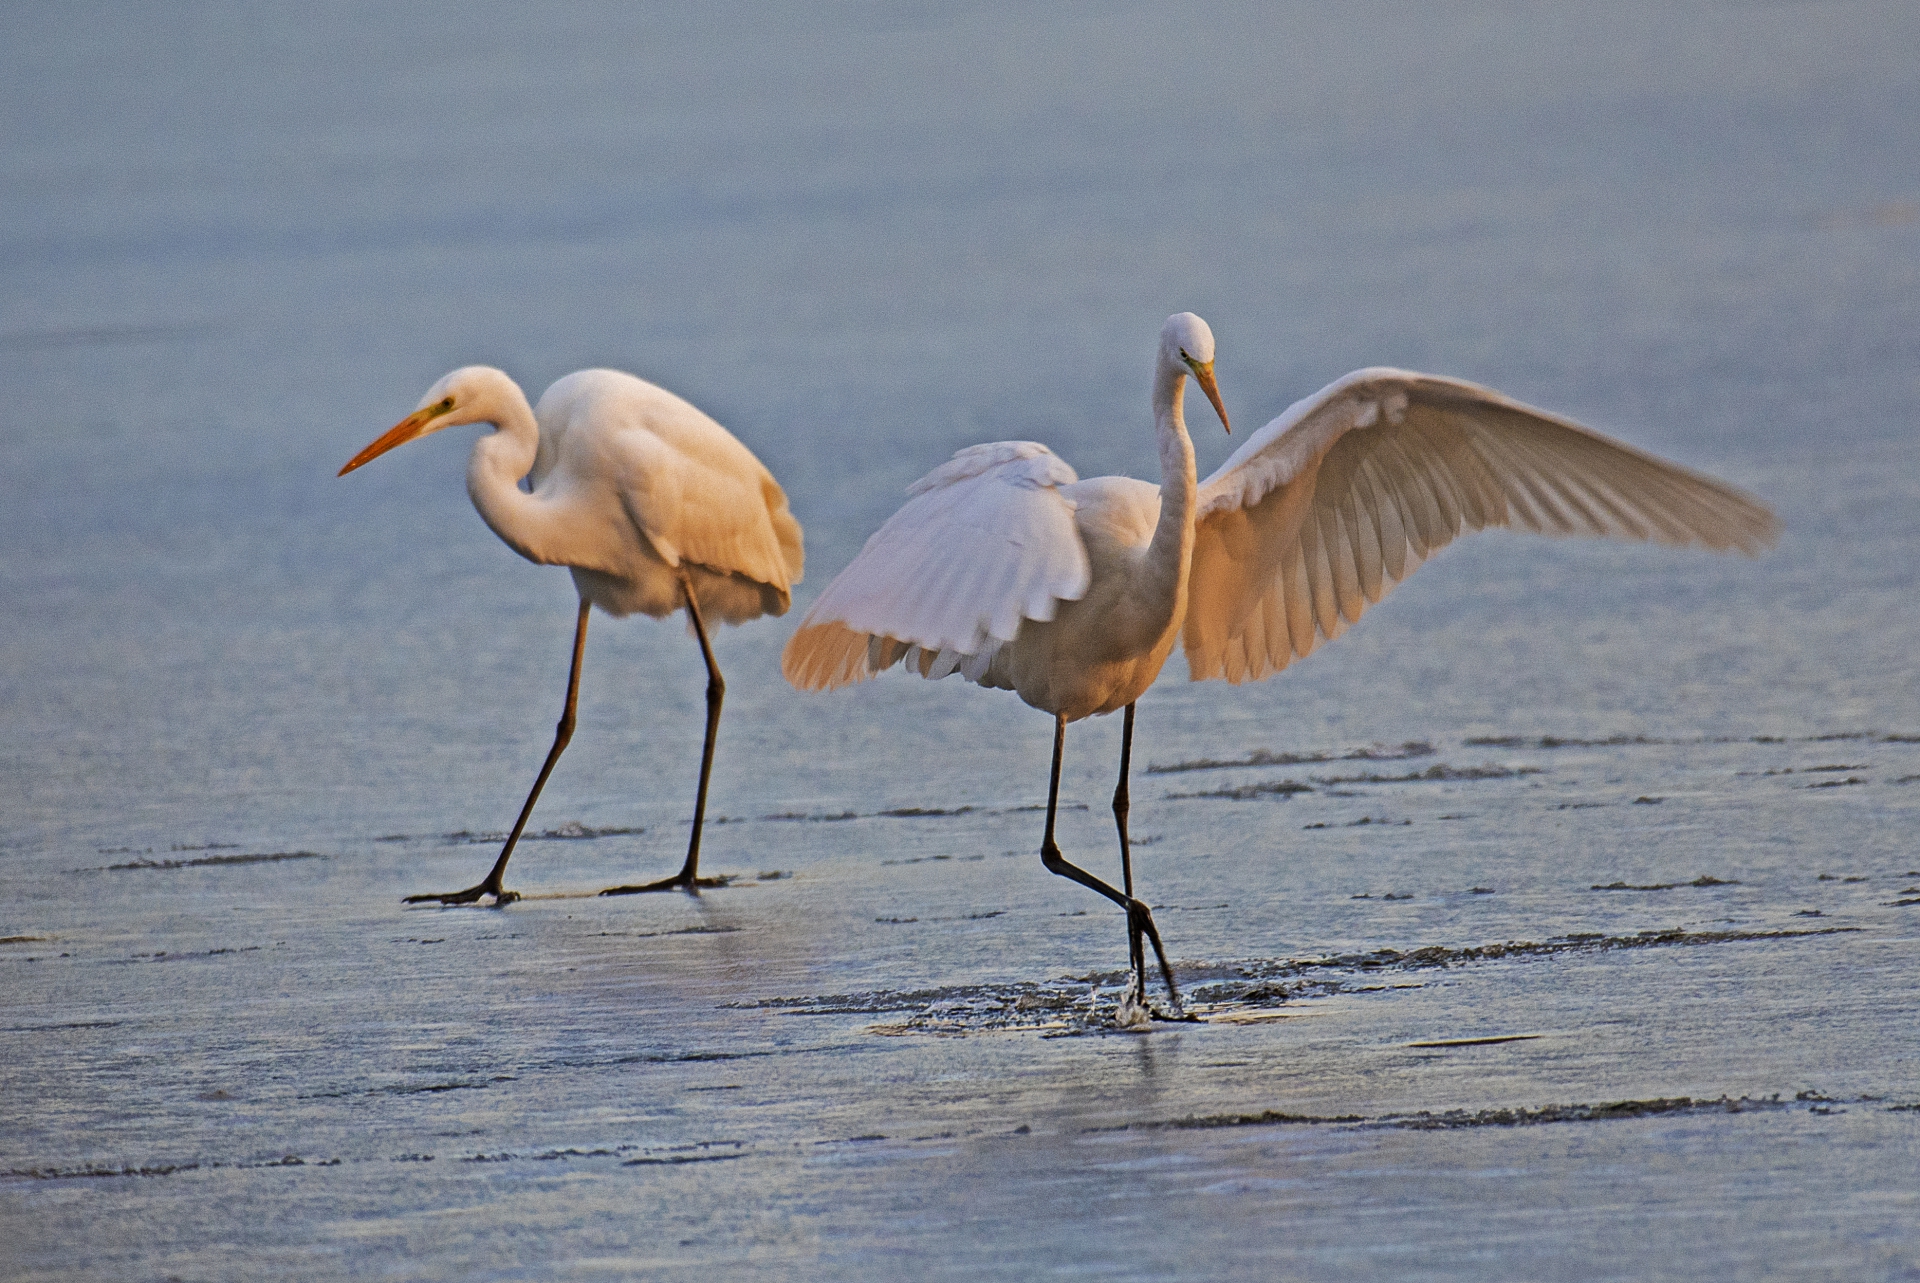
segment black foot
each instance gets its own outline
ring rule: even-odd
[[[462,891],[449,893],[427,893],[408,896],[403,899],[404,904],[437,902],[445,906],[473,904],[485,896],[493,896],[495,907],[500,907],[514,902],[521,898],[519,893],[505,890],[490,882],[485,882]]]
[[[1137,940],[1141,934],[1152,944],[1177,1019],[1186,1019],[1181,1002],[1160,937],[1147,905],[1136,899],[1130,899],[1127,906],[1130,933]],[[1136,946],[1135,957],[1136,997],[1142,1007],[1150,1008],[1146,998],[1146,977],[1144,963]]]
[[[598,892],[600,896],[615,896],[680,890],[695,894],[700,890],[723,887],[729,884],[732,879],[727,875],[694,879],[683,874],[646,884],[611,887]]]

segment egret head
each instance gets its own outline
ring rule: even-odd
[[[337,475],[345,475],[398,446],[445,428],[469,423],[498,421],[502,388],[511,389],[515,386],[505,374],[491,367],[471,366],[453,371],[437,381],[422,399],[416,411],[370,444],[346,464]]]
[[[1215,344],[1213,334],[1205,321],[1194,313],[1182,312],[1169,317],[1163,326],[1160,347],[1160,358],[1163,364],[1179,373],[1192,375],[1215,409],[1226,431],[1232,431],[1214,376]]]

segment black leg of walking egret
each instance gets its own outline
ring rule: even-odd
[[[646,884],[608,888],[599,893],[604,896],[622,895],[679,889],[697,893],[699,888],[725,886],[728,877],[700,879],[697,874],[699,852],[711,771],[725,690],[725,684],[708,638],[689,576],[682,567],[680,574],[688,614],[698,639],[708,672],[706,729],[689,848],[682,870],[673,877]]]
[[[444,905],[470,904],[490,894],[498,906],[520,899],[518,893],[504,890],[502,884],[504,870],[521,836],[544,785],[571,738],[576,724],[576,710],[590,607],[590,603],[584,599],[580,602],[565,709],[557,726],[555,741],[493,868],[481,883],[460,892],[419,894],[406,897],[404,903],[438,902]]]
[[[1148,906],[1134,897],[1115,888],[1064,859],[1055,841],[1055,823],[1066,723],[1065,716],[1057,713],[1046,825],[1041,854],[1044,867],[1050,872],[1070,879],[1104,896],[1122,907],[1127,913],[1130,933],[1142,932],[1153,945],[1172,1002],[1177,1010],[1180,1001],[1160,937]]]
[[[1131,871],[1128,821],[1130,810],[1129,778],[1131,742],[1134,728],[1135,704],[1130,702],[1125,709],[1118,781],[1112,803],[1119,838],[1123,873],[1123,890],[1130,899],[1133,895],[1133,880]],[[1137,978],[1136,997],[1144,1006],[1146,979],[1142,933],[1130,923],[1129,936],[1129,954]]]

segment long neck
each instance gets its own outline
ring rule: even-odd
[[[1187,374],[1164,360],[1157,368],[1153,390],[1153,402],[1163,478],[1158,523],[1143,562],[1139,592],[1170,613],[1180,610],[1185,591],[1194,537],[1196,474],[1194,450],[1184,422],[1182,401]]]
[[[531,560],[549,564],[560,559],[557,540],[560,535],[546,504],[520,489],[519,481],[531,471],[538,451],[539,429],[533,412],[520,388],[510,384],[498,390],[484,416],[495,424],[495,430],[478,439],[469,457],[467,480],[471,501],[491,529],[507,544]]]

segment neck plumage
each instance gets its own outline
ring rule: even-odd
[[[1157,368],[1153,390],[1153,403],[1163,479],[1158,523],[1142,563],[1139,598],[1151,602],[1157,613],[1163,609],[1170,619],[1182,611],[1194,538],[1193,514],[1196,494],[1195,454],[1183,419],[1183,395],[1187,376],[1184,371],[1163,360]]]
[[[539,428],[534,414],[520,388],[508,382],[476,421],[491,421],[496,429],[477,440],[469,457],[467,480],[472,503],[490,528],[508,545],[535,563],[554,564],[562,560],[558,540],[561,533],[554,525],[547,503],[520,489],[519,481],[532,470],[539,447]]]

